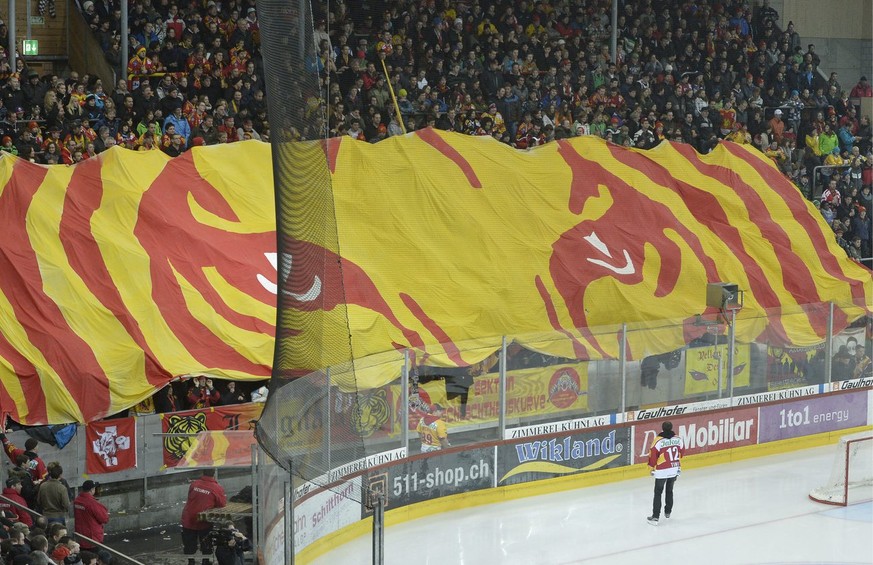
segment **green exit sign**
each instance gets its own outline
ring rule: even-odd
[[[35,56],[39,54],[38,40],[23,40],[22,55],[27,56]]]

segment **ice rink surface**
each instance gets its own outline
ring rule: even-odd
[[[815,503],[807,497],[810,490],[825,483],[830,475],[836,447],[832,445],[698,469],[686,468],[676,485],[673,516],[652,527],[645,519],[651,512],[653,479],[643,478],[444,513],[387,528],[385,536],[385,561],[389,564],[445,565],[540,564],[544,565],[665,563],[680,564],[873,564],[873,502],[842,508]],[[316,564],[370,564],[370,536],[363,536],[317,559]]]

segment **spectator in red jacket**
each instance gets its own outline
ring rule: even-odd
[[[38,483],[46,478],[47,474],[47,467],[41,458],[37,455],[36,450],[39,442],[34,438],[28,438],[25,442],[24,449],[20,449],[14,444],[10,442],[4,433],[0,432],[0,442],[2,442],[4,449],[12,463],[16,464],[17,457],[22,454],[28,457],[28,461],[26,467],[30,473],[34,483]]]
[[[187,398],[189,408],[195,409],[208,407],[218,405],[221,398],[220,392],[214,386],[213,381],[205,376],[201,375],[194,379],[192,386],[188,389]]]
[[[74,501],[75,532],[101,543],[104,538],[104,525],[110,520],[107,508],[95,498],[94,494],[97,484],[92,480],[86,480],[82,485],[80,493]],[[85,549],[91,549],[97,547],[88,539],[80,538],[80,546]]]
[[[873,89],[867,80],[866,76],[862,76],[857,84],[853,88],[850,93],[850,97],[854,98],[873,97]]]
[[[21,494],[23,486],[21,479],[13,476],[7,479],[5,487],[2,494],[6,498],[24,507],[28,507],[27,503]],[[15,515],[15,521],[20,522],[29,527],[33,525],[32,517],[28,511],[13,504],[5,500],[0,500],[0,513],[5,511]]]
[[[202,520],[200,514],[205,511],[215,508],[223,508],[228,502],[223,488],[214,477],[215,473],[214,469],[204,469],[201,477],[190,484],[188,493],[188,497],[181,516],[183,551],[184,555],[196,555],[198,545],[203,556],[203,563],[208,563],[213,551],[209,532],[212,528],[212,523]],[[189,556],[187,565],[195,565],[195,558]]]

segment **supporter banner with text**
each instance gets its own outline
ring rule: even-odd
[[[196,435],[205,431],[242,430],[254,430],[254,423],[260,416],[265,404],[259,403],[247,403],[220,407],[215,407],[163,414],[161,415],[162,431],[165,435],[163,441],[163,457],[164,467],[175,467],[189,450]]]
[[[816,345],[805,347],[777,347],[769,345],[760,347],[766,347],[766,379],[768,391],[791,389],[823,381],[825,368],[824,342]]]
[[[511,371],[507,372],[506,393],[506,408],[508,417],[521,417],[571,411],[583,412],[588,409],[588,363],[570,364]],[[499,383],[497,374],[489,374],[474,378],[466,408],[466,419],[474,421],[496,420],[499,412]]]
[[[685,455],[690,455],[756,444],[758,435],[758,412],[756,408],[744,408],[712,413],[670,418],[674,430],[682,440],[686,450]],[[664,419],[638,421],[633,427],[635,452],[632,463],[646,463],[650,448],[656,437],[661,431],[661,425]]]
[[[718,391],[718,379],[719,355],[721,359],[722,371],[722,389],[727,389],[729,385],[728,370],[728,345],[724,345],[690,348],[685,351],[686,366],[685,391],[686,396],[691,396]],[[750,378],[750,363],[749,346],[745,344],[737,344],[734,350],[734,368],[733,372],[734,388],[745,387],[749,386]]]
[[[578,363],[511,371],[507,373],[506,392],[507,417],[520,417],[558,413],[568,411],[585,412],[588,407],[588,363]],[[459,394],[447,395],[445,381],[441,379],[420,385],[420,401],[425,404],[438,402],[447,408],[446,420],[450,427],[453,422],[461,421],[465,424],[497,420],[499,412],[499,378],[497,373],[490,373],[472,378],[466,400]],[[411,411],[410,427],[414,428],[417,423],[417,406],[414,402]],[[395,386],[393,393],[400,396],[399,386]]]
[[[548,439],[532,440],[499,445],[498,450],[498,486],[539,480],[577,473],[624,466],[629,464],[631,458],[630,427],[624,427],[619,429],[594,431],[574,434]]]
[[[494,485],[495,465],[493,447],[463,451],[454,451],[446,453],[436,452],[424,457],[406,460],[402,462],[368,472],[365,476],[366,484],[372,490],[385,493],[386,509],[390,510],[398,507],[456,494],[489,488]]]
[[[86,474],[96,474],[111,473],[136,467],[137,462],[136,421],[134,417],[98,421],[89,423],[86,427]]]

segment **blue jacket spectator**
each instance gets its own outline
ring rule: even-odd
[[[166,130],[167,125],[171,124],[175,126],[175,132],[181,135],[185,141],[186,146],[190,143],[191,129],[189,122],[182,114],[182,110],[181,106],[177,106],[173,112],[164,121],[164,129]]]

